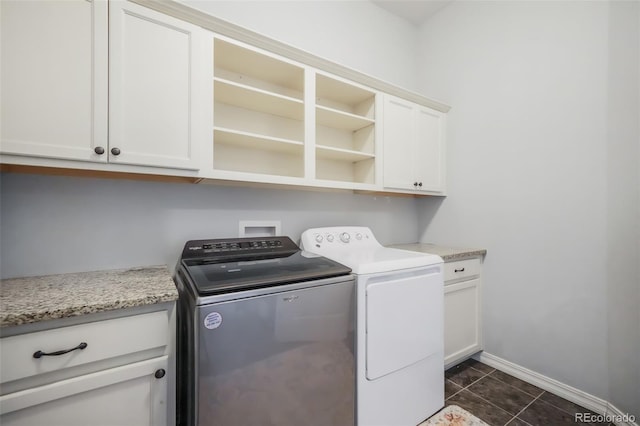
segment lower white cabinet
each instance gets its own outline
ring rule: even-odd
[[[4,426],[30,426],[39,425],[64,426],[164,426],[173,415],[173,378],[172,331],[175,327],[172,303],[167,309],[96,321],[90,314],[80,319],[91,322],[4,337],[0,341],[1,368],[0,423]]]
[[[109,369],[2,396],[1,401],[2,414],[0,421],[3,426],[31,426],[38,425],[61,426],[154,426],[167,424],[166,407],[168,357],[164,356],[149,360]]]
[[[445,313],[444,323],[445,357],[445,369],[456,364],[482,349],[481,302],[481,259],[477,257],[469,259],[445,263],[444,309]]]

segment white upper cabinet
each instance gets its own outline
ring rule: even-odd
[[[385,95],[383,116],[384,150],[384,189],[397,189],[424,193],[443,194],[445,190],[445,146],[446,114],[418,104],[390,95]]]
[[[207,134],[206,123],[202,116],[202,103],[207,102],[206,81],[207,64],[203,61],[207,39],[206,31],[194,25],[129,2],[118,0],[109,2],[109,161],[115,163],[189,169],[200,169],[198,150]]]
[[[106,161],[105,157],[95,153],[94,148],[107,146],[107,0],[26,1],[18,0],[2,0],[0,4],[1,58],[1,88],[0,153],[7,154],[90,161]]]
[[[444,195],[444,136],[447,106],[258,35],[177,2],[142,2],[149,7],[126,0],[0,0],[1,43],[0,163],[22,166],[48,167],[189,177],[199,181],[208,179],[428,195]],[[190,23],[174,16],[190,16]]]

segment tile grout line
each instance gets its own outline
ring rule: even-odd
[[[492,378],[510,387],[534,398],[534,399],[523,408],[515,415],[498,406],[490,401],[477,394],[469,389],[468,388],[477,382],[481,380],[495,372],[500,370],[494,369],[494,370],[486,374],[470,384],[456,393],[456,394],[466,389],[470,393],[500,410],[512,416],[512,417],[505,425],[505,426],[512,422],[517,416],[523,412],[532,404],[542,396],[545,392],[544,390],[537,396],[535,396],[499,379],[494,376]],[[529,424],[529,423],[521,419],[517,419],[525,423]],[[473,370],[480,371],[475,369]]]
[[[460,387],[460,389],[452,394],[447,398],[445,398],[445,402],[449,399],[456,395],[462,391],[466,389],[464,387]],[[447,380],[446,378],[445,380]],[[453,381],[452,383],[454,383]]]
[[[461,386],[461,389],[457,391],[451,395],[447,398],[445,398],[445,401],[451,398],[472,385],[486,377],[495,371],[497,370],[495,368],[494,370],[488,373],[484,373],[481,371],[471,366],[467,367],[470,368],[480,373],[485,374],[466,386]],[[461,385],[459,385],[452,380],[448,379],[445,376],[445,380],[449,380],[453,383],[459,386]]]
[[[551,402],[544,400],[540,400],[544,403],[549,405],[550,406],[555,408],[560,411],[569,415],[575,419],[575,414],[577,413],[573,413],[555,405]],[[580,406],[579,405],[565,399],[567,401],[575,405],[579,408],[584,410],[591,411],[584,407]],[[548,393],[562,399],[564,399],[564,398],[547,391],[544,391],[543,394]]]
[[[472,385],[489,376],[503,384],[534,398],[532,401],[523,408],[508,421],[505,426],[509,424],[534,403],[538,400],[568,415],[573,415],[572,413],[547,401],[540,399],[545,393],[554,394],[540,389],[542,391],[536,396],[512,384],[506,382],[493,375],[496,371],[502,371],[494,368],[491,372],[486,373],[472,366],[466,368],[470,368],[484,375],[465,386],[461,386],[452,380],[445,378],[445,380],[449,380],[453,383],[461,387],[460,389],[444,400],[447,401],[464,390],[468,390],[472,394],[493,406],[509,414],[509,412],[494,404],[490,401],[477,394],[469,389]],[[531,424],[519,418],[517,419],[530,426]],[[530,385],[535,386],[528,382],[522,381],[523,382]]]
[[[499,410],[504,412],[508,414],[508,415],[512,415],[513,414],[500,407],[488,400],[472,391],[468,389],[466,389],[467,391],[476,397],[480,399]],[[509,421],[510,422],[512,419],[509,420]]]
[[[522,413],[530,406],[536,401],[543,395],[545,391],[543,391],[528,404],[515,415],[505,426],[509,424],[510,423]],[[518,420],[519,420],[530,425],[531,424],[527,422],[522,419],[518,418]]]
[[[539,388],[542,392],[536,397],[535,395],[521,389],[494,376],[492,376],[492,378],[504,384],[522,392],[528,395],[532,396],[537,399],[538,398],[544,393],[547,392]],[[530,383],[523,380],[521,381],[532,386],[536,386]],[[494,369],[494,370],[491,374],[496,371],[500,371],[501,370]],[[507,373],[502,372],[506,375]]]
[[[541,402],[546,404],[562,412],[571,416],[575,416],[575,413],[573,413],[552,403],[552,402],[541,399]],[[534,395],[500,379],[492,375],[492,378],[499,381],[504,384],[527,394],[531,396],[535,396]],[[555,394],[541,389],[542,391],[532,402],[532,403],[546,393],[556,396],[563,399],[565,399]],[[532,384],[523,380],[519,379],[519,380],[530,385],[536,386]],[[574,403],[572,403],[582,409],[589,410],[585,408]],[[491,374],[497,371],[502,371],[495,368]],[[570,403],[571,401],[566,400]],[[509,374],[504,372],[503,372],[505,374]]]

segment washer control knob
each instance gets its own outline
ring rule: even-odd
[[[349,243],[351,238],[349,233],[346,232],[344,232],[340,234],[340,240],[344,243]]]
[[[334,236],[331,234],[327,234],[326,236],[326,240],[329,242],[333,242],[334,240]]]
[[[323,240],[323,236],[318,234],[318,235],[315,236],[315,240],[317,243],[321,243]]]
[[[360,233],[356,233],[355,236],[357,240],[361,240],[362,238],[362,234]]]

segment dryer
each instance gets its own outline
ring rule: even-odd
[[[438,256],[384,247],[378,242],[369,227],[344,227],[310,228],[301,235],[301,247],[306,251],[329,258],[351,268],[356,277],[357,308],[356,335],[356,417],[358,426],[415,426],[432,415],[444,406],[443,281],[443,260]]]

